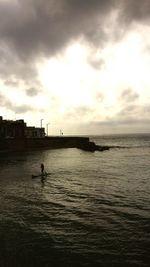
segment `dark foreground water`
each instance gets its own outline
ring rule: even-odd
[[[118,145],[123,148],[113,148],[109,151],[92,153],[74,149],[64,149],[12,154],[0,154],[0,267],[27,267],[63,266],[69,267],[92,266],[116,266],[149,266],[150,238],[150,135],[139,135],[135,136],[119,136],[91,137],[97,144]],[[41,162],[45,163],[46,170],[52,174],[43,181],[39,178],[33,180],[30,175],[39,173],[39,167]]]

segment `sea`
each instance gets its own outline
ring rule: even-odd
[[[74,148],[33,151],[10,153],[0,153],[0,267],[53,267],[57,266],[74,267],[131,267],[139,267],[150,266],[150,134],[132,134],[128,135],[90,136],[90,140],[99,145],[109,145],[112,149],[101,152],[89,152]],[[45,178],[38,177],[33,179],[32,175],[40,174],[40,163],[45,164],[45,170],[51,174]]]

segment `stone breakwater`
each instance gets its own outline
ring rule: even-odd
[[[10,139],[0,139],[0,150],[3,151],[23,151],[30,150],[49,149],[68,148],[75,148],[82,149],[82,150],[94,152],[95,151],[102,151],[107,150],[110,148],[107,146],[99,146],[95,144],[96,143],[90,141],[88,137],[77,137],[67,136],[59,137],[55,136],[57,137],[34,138],[20,138],[14,139],[16,138]]]

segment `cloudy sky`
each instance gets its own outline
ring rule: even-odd
[[[150,14],[150,0],[38,0],[0,0],[0,114],[5,119],[24,119],[28,125],[39,126],[42,118],[42,127],[49,123],[49,134],[58,134],[61,130],[66,134],[98,134],[144,132],[150,132]]]

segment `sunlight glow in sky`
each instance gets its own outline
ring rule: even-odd
[[[73,109],[80,108],[81,106],[89,108],[89,112],[80,118],[81,123],[93,121],[97,121],[99,117],[103,122],[108,118],[113,118],[121,109],[120,100],[121,92],[127,89],[134,88],[134,92],[138,94],[139,96],[138,104],[144,104],[150,100],[150,93],[148,89],[150,82],[149,72],[150,64],[147,59],[142,53],[143,40],[141,35],[132,31],[123,41],[115,45],[109,45],[101,51],[96,51],[95,58],[100,59],[98,57],[102,58],[105,63],[100,69],[94,70],[87,60],[91,52],[90,47],[79,43],[75,43],[68,47],[63,55],[58,55],[58,57],[52,58],[39,65],[39,74],[40,80],[43,86],[47,91],[47,95],[51,95],[55,98],[59,99],[59,107],[57,111],[60,116],[65,114],[68,109]],[[99,93],[103,94],[104,101],[98,97]],[[74,118],[74,123],[76,122],[76,118]]]
[[[118,1],[108,1],[107,5],[102,1],[95,1],[89,0],[85,3],[70,2],[65,0],[53,2],[52,0],[43,2],[32,0],[28,1],[22,0],[8,1],[0,1],[0,9],[1,25],[0,34],[1,38],[0,45],[0,54],[1,58],[0,69],[0,102],[0,114],[6,119],[24,119],[28,125],[40,126],[40,119],[44,119],[42,124],[51,123],[51,134],[58,134],[61,128],[65,134],[93,134],[135,132],[150,132],[150,89],[150,77],[149,73],[150,67],[150,43],[149,39],[150,29],[150,23],[147,18],[148,14],[147,8],[150,7],[150,3],[146,0],[141,14],[141,4],[133,0],[125,3]],[[75,9],[78,13],[79,19],[75,15]]]

